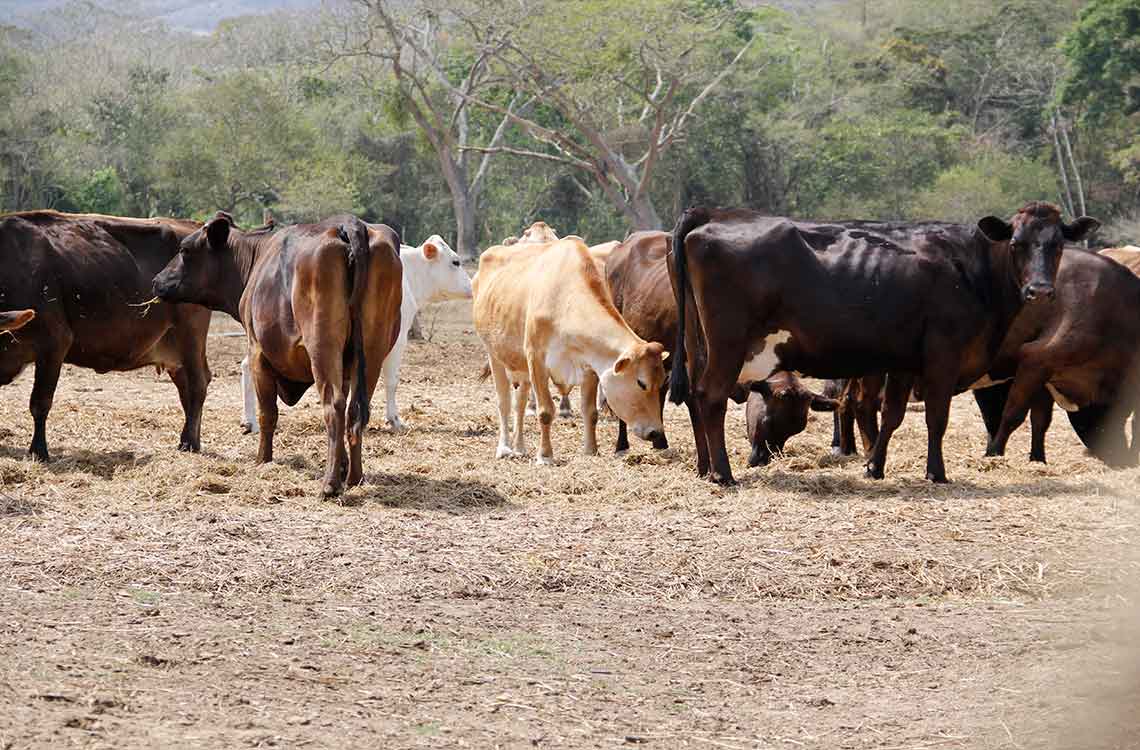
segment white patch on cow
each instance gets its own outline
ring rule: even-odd
[[[974,383],[969,386],[968,390],[975,390],[982,389],[1008,382],[1013,378],[1006,378],[995,381],[989,375],[985,375]]]
[[[1046,384],[1046,388],[1053,398],[1056,403],[1063,409],[1068,412],[1074,412],[1078,411],[1080,407],[1050,384]]]
[[[551,378],[557,383],[568,386],[578,386],[581,381],[581,369],[570,356],[568,351],[555,339],[550,344],[545,357],[545,364],[549,371]]]
[[[775,370],[780,369],[780,362],[774,351],[775,345],[789,341],[791,337],[790,331],[784,330],[779,330],[765,338],[762,349],[745,362],[737,379],[737,383],[743,383],[767,379]]]

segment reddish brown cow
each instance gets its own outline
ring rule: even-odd
[[[333,496],[363,480],[361,441],[369,416],[369,404],[384,361],[399,335],[402,285],[399,237],[385,225],[368,226],[351,215],[313,224],[263,228],[248,232],[238,231],[229,215],[221,213],[182,242],[181,252],[154,280],[154,293],[163,300],[192,301],[229,314],[242,323],[248,337],[250,362],[258,403],[260,434],[259,463],[273,460],[273,438],[278,416],[277,398],[293,406],[314,382],[324,408],[328,445],[323,495]],[[346,424],[349,453],[345,451]]]
[[[71,215],[50,211],[31,211],[0,216],[0,306],[33,309],[36,316],[15,336],[0,336],[0,385],[10,383],[28,364],[35,363],[35,377],[29,405],[35,426],[29,453],[37,460],[48,461],[46,422],[64,362],[100,372],[132,370],[153,364],[169,373],[178,390],[185,417],[178,448],[187,451],[199,451],[202,410],[210,377],[205,351],[210,312],[196,305],[143,305],[151,296],[151,278],[178,253],[180,240],[198,229],[198,223],[168,219],[132,219],[98,215]]]

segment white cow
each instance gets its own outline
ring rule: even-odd
[[[401,325],[399,337],[383,364],[381,375],[385,385],[387,422],[393,430],[402,430],[405,426],[400,419],[395,396],[402,357],[408,341],[408,332],[417,313],[424,305],[455,298],[472,298],[471,280],[461,266],[460,258],[439,235],[432,235],[419,247],[403,245],[400,252],[403,269],[403,299],[401,307]],[[242,426],[247,433],[256,433],[258,429],[255,408],[256,399],[250,377],[247,357],[241,364],[244,414]]]

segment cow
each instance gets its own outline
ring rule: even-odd
[[[403,271],[400,333],[396,343],[384,361],[381,374],[386,390],[386,422],[394,431],[402,431],[406,427],[400,418],[395,396],[398,384],[400,366],[412,323],[421,306],[451,299],[471,298],[471,280],[462,268],[460,258],[440,235],[433,235],[419,246],[400,245],[400,257]],[[243,418],[242,426],[247,432],[257,434],[255,396],[246,358],[242,360]]]
[[[555,412],[548,381],[564,386],[580,385],[583,422],[583,452],[596,455],[597,396],[599,385],[615,414],[629,423],[637,436],[651,441],[663,434],[658,395],[664,376],[664,347],[637,337],[617,311],[589,249],[579,237],[569,237],[550,244],[527,247],[491,247],[480,256],[479,269],[473,281],[475,327],[486,348],[498,398],[500,425],[497,458],[527,454],[522,430],[527,392],[533,387],[537,393],[542,440],[535,461],[541,465],[552,462],[550,431]],[[509,420],[512,382],[517,385],[513,445]]]
[[[193,304],[148,304],[151,278],[178,254],[180,240],[198,229],[199,223],[169,219],[133,219],[91,214],[66,214],[53,211],[29,211],[0,216],[0,306],[36,311],[18,337],[0,336],[0,385],[8,384],[30,363],[36,364],[30,406],[34,428],[29,452],[36,461],[50,461],[45,427],[63,364],[92,369],[97,372],[128,371],[152,365],[168,372],[178,391],[185,418],[177,449],[196,452],[201,448],[201,419],[210,373],[205,355],[210,312]]]
[[[273,460],[273,439],[278,417],[277,398],[293,406],[314,383],[324,409],[328,446],[322,495],[332,497],[362,481],[362,437],[369,418],[370,399],[381,372],[381,365],[400,336],[402,288],[398,235],[384,224],[370,227],[353,216],[334,217],[321,222],[280,227],[272,225],[249,231],[238,230],[231,216],[220,211],[208,223],[182,240],[179,254],[153,279],[154,296],[169,302],[192,302],[230,315],[241,323],[247,335],[252,376],[257,398],[260,439],[257,461],[262,464]],[[345,451],[346,432],[350,451]]]
[[[675,228],[670,272],[679,312],[678,336],[670,382],[670,399],[679,404],[688,399],[691,381],[698,419],[694,421],[699,473],[725,485],[734,482],[724,440],[725,405],[736,383],[762,380],[781,369],[824,378],[846,378],[887,372],[882,425],[867,466],[868,477],[883,478],[888,442],[902,420],[915,375],[923,378],[928,433],[927,478],[936,483],[947,482],[942,447],[951,397],[986,375],[994,354],[1022,307],[1049,305],[1055,295],[1054,282],[1065,242],[1078,242],[1099,224],[1086,216],[1065,224],[1056,205],[1032,201],[1009,221],[985,216],[969,233],[950,226],[915,236],[909,249],[879,235],[832,225],[810,225],[739,209],[691,208],[681,216]]]
[[[881,395],[884,379],[880,374],[858,378],[826,380],[822,395],[837,401],[838,405],[833,415],[832,454],[839,456],[849,456],[858,454],[854,430],[858,426],[864,454],[869,454],[878,436],[878,416],[882,403]]]
[[[1111,466],[1131,466],[1138,463],[1140,420],[1135,414],[1140,404],[1140,315],[1140,251],[1116,248],[1094,253],[1065,253],[1057,275],[1057,302],[1047,310],[1025,310],[1011,329],[988,374],[988,382],[997,384],[975,394],[990,436],[986,456],[1003,455],[1010,435],[1024,421],[1027,410],[1032,424],[1030,461],[1045,462],[1045,436],[1051,422],[1054,401],[1065,410],[1076,433],[1092,454]],[[1129,414],[1134,414],[1132,444],[1129,448],[1123,428]]]
[[[806,429],[808,411],[836,411],[839,406],[839,400],[810,391],[792,372],[780,371],[765,379],[751,383],[746,402],[746,434],[751,444],[749,467],[768,465],[774,453],[783,453],[787,439]],[[738,386],[733,399],[739,402],[745,388]]]
[[[35,318],[35,311],[30,309],[16,311],[0,312],[0,333],[14,331],[19,329]]]

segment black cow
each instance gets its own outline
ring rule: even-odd
[[[985,375],[1014,318],[1026,304],[1048,305],[1055,295],[1054,282],[1065,241],[1078,241],[1099,224],[1086,216],[1064,225],[1056,205],[1030,202],[1008,222],[988,216],[969,232],[951,226],[915,236],[908,250],[879,235],[832,225],[810,225],[739,210],[689,209],[675,226],[670,270],[679,311],[679,331],[669,397],[677,404],[687,399],[691,381],[699,419],[694,421],[699,473],[726,484],[733,481],[724,440],[725,404],[738,380],[754,381],[782,369],[822,378],[845,378],[888,372],[882,425],[866,469],[869,477],[883,477],[888,442],[901,422],[915,376],[922,376],[928,429],[927,477],[934,482],[946,482],[942,448],[951,397]]]

